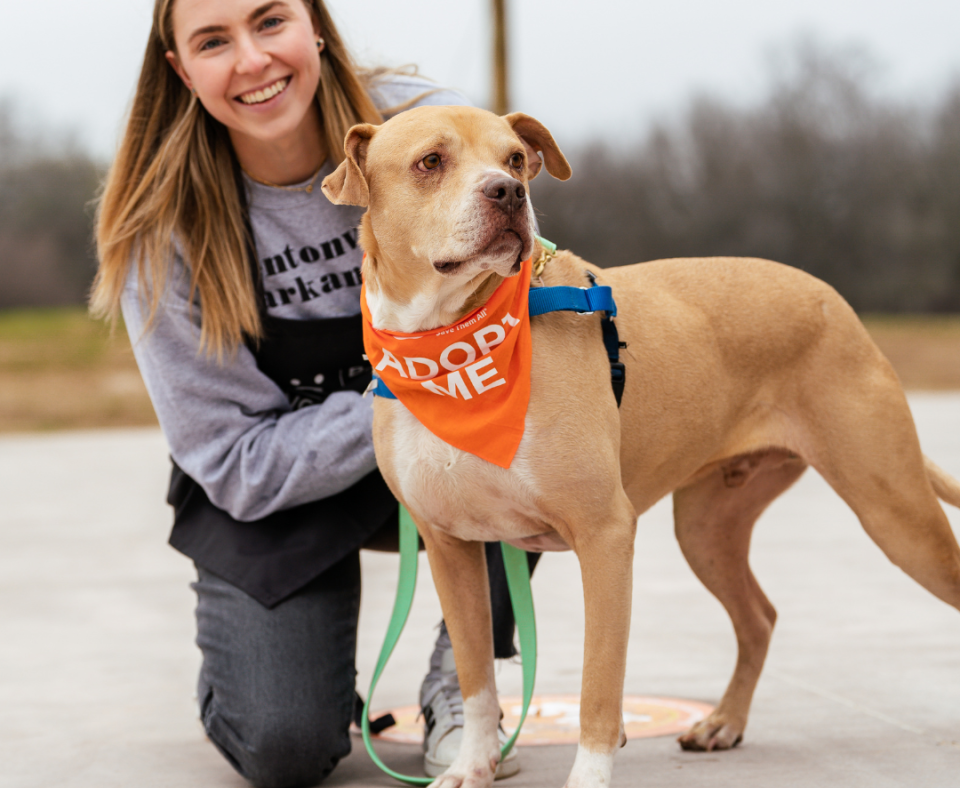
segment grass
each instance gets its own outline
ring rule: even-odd
[[[943,390],[960,389],[960,315],[864,315],[863,321],[875,342],[893,365],[907,390]]]
[[[104,324],[91,319],[82,307],[66,308],[9,310],[0,311],[0,432],[9,432],[156,425],[156,419],[136,365],[127,335],[122,325],[113,332]],[[934,390],[960,389],[960,316],[899,316],[865,315],[864,323],[883,352],[889,358],[907,389]]]
[[[65,308],[9,310],[0,311],[0,432],[157,425],[156,418],[138,371],[126,333],[121,324],[112,334],[107,326],[90,318],[82,307]]]

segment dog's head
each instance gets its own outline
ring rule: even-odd
[[[350,128],[345,140],[346,159],[322,184],[323,193],[334,203],[368,207],[364,222],[365,247],[375,243],[377,255],[403,262],[408,276],[470,279],[485,271],[506,277],[517,273],[534,248],[534,219],[527,186],[544,165],[550,174],[564,181],[571,176],[571,168],[548,130],[540,122],[519,112],[502,117],[471,107],[428,107],[403,112],[378,127],[364,123]]]

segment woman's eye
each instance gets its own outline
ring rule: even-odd
[[[514,153],[510,158],[510,165],[515,169],[522,169],[524,161],[522,154],[518,153]]]
[[[219,46],[223,43],[220,39],[209,39],[202,43],[199,49],[201,51],[206,51],[211,50]]]
[[[439,166],[441,162],[441,157],[437,154],[430,154],[421,159],[421,164],[424,169],[431,170]]]
[[[279,18],[269,18],[263,21],[262,27],[267,28],[272,28],[278,26],[283,20]]]

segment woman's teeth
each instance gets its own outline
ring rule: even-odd
[[[283,91],[289,82],[289,78],[285,78],[278,81],[264,89],[241,95],[239,98],[244,103],[249,105],[261,103],[268,100]]]

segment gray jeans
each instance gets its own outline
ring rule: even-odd
[[[351,749],[349,730],[355,695],[355,655],[360,593],[359,552],[354,552],[281,604],[269,609],[226,581],[198,567],[198,581],[191,585],[197,594],[197,643],[203,656],[198,685],[201,720],[211,741],[240,774],[258,788],[291,788],[317,785]],[[504,658],[514,656],[514,624],[499,545],[486,545],[493,617],[495,657]],[[532,568],[540,554],[527,555]],[[429,649],[424,649],[424,668],[429,664]]]
[[[198,567],[198,581],[192,585],[197,594],[197,644],[204,655],[198,685],[201,720],[211,741],[240,774],[258,788],[288,788],[317,785],[352,748],[348,731],[354,704],[356,636],[360,598],[360,555],[355,551],[285,602],[269,610],[238,588]]]

